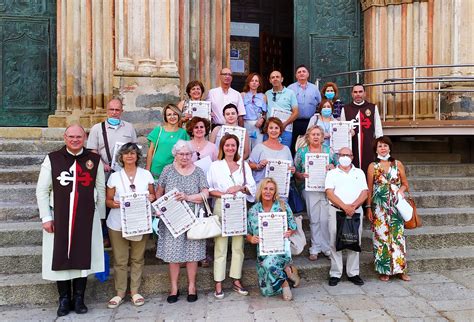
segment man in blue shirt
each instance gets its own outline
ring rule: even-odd
[[[279,117],[283,123],[284,130],[281,136],[281,143],[289,147],[290,149],[292,138],[292,132],[293,122],[298,118],[298,105],[295,93],[282,85],[283,81],[282,73],[276,70],[270,74],[269,80],[273,87],[265,93],[267,97],[268,107],[267,118],[273,116]]]
[[[293,133],[291,147],[292,154],[294,151],[294,147],[298,136],[304,134],[308,126],[309,119],[315,114],[318,106],[321,101],[321,97],[319,89],[315,84],[309,82],[309,69],[304,65],[299,65],[296,69],[296,82],[288,86],[296,95],[298,104],[299,114],[297,119],[293,123]]]

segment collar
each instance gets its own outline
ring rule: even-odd
[[[365,100],[364,100],[360,103],[353,102],[354,105],[361,106],[365,104]]]
[[[353,164],[351,162],[351,167],[349,171],[347,172],[340,168],[340,165],[339,165],[335,168],[337,169],[341,172],[345,173],[349,173],[353,171],[355,168]]]
[[[279,91],[274,91],[274,89],[272,86],[272,93],[280,94],[284,92],[282,91],[284,91],[286,87],[283,86],[281,90]]]
[[[70,154],[74,156],[77,156],[83,153],[84,151],[84,150],[82,147],[81,150],[76,154],[75,154],[72,152],[66,147],[66,151]]]
[[[298,88],[299,87],[303,89],[306,89],[308,87],[309,83],[310,82],[306,81],[305,84],[301,84],[301,83],[297,81]]]

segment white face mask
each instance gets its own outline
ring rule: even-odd
[[[390,157],[390,154],[385,155],[387,156],[382,156],[378,154],[377,157],[381,160],[387,161]]]
[[[352,162],[351,158],[347,156],[344,156],[339,158],[339,164],[344,167],[345,167],[349,166]]]

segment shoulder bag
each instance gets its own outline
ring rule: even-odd
[[[195,210],[197,214],[197,223],[190,228],[187,232],[187,238],[191,240],[198,240],[216,237],[221,236],[222,232],[221,223],[218,216],[212,214],[207,200],[204,195],[200,193],[204,205],[204,209],[201,207],[196,206],[197,211]]]
[[[412,217],[409,221],[405,221],[404,225],[405,229],[414,229],[422,226],[422,221],[420,216],[418,215],[416,206],[414,200],[410,194],[406,191],[408,194],[405,198],[405,199],[410,205],[413,209]]]
[[[108,140],[107,136],[106,129],[105,121],[101,123],[102,132],[105,148],[108,160],[107,164],[110,166],[112,162],[112,158],[111,153],[109,147]]]

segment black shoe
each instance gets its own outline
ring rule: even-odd
[[[68,315],[70,312],[70,299],[68,298],[60,298],[59,301],[59,306],[57,312],[57,316],[59,317]]]
[[[170,304],[176,303],[177,302],[180,295],[179,291],[178,290],[177,294],[173,295],[169,295],[167,298],[167,302]]]
[[[353,284],[361,286],[362,285],[364,285],[364,281],[361,279],[359,275],[354,275],[356,276],[348,277],[348,280],[352,282]]]
[[[77,314],[84,314],[88,312],[88,308],[85,306],[84,301],[84,296],[87,282],[87,278],[77,278],[72,281],[73,287],[73,295],[72,306],[71,306]]]
[[[336,286],[340,280],[340,278],[334,277],[330,277],[329,281],[328,285],[329,283],[329,286]]]
[[[69,280],[65,281],[57,281],[57,285],[59,296],[59,304],[57,312],[57,316],[59,317],[67,315],[70,313],[71,309],[72,302],[71,301],[71,282],[72,281]]]
[[[187,301],[191,303],[192,302],[196,302],[198,298],[197,293],[195,294],[188,294],[187,297]]]

